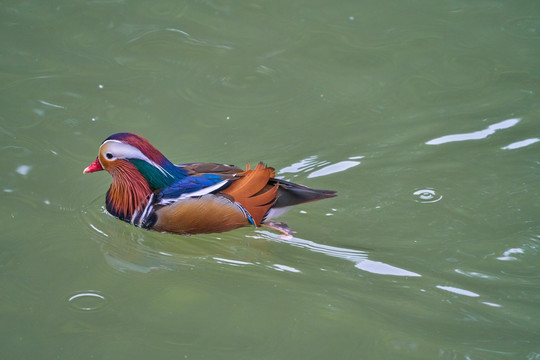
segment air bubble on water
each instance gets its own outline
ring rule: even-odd
[[[76,293],[68,298],[68,301],[73,308],[77,310],[84,311],[93,311],[97,310],[101,308],[105,305],[107,301],[104,295],[97,291],[93,290],[86,291],[81,291]]]

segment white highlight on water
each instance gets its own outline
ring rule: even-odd
[[[252,265],[252,263],[238,260],[227,259],[225,258],[213,257],[213,259],[217,261],[219,263],[224,263],[235,266],[244,265]]]
[[[347,159],[349,160],[340,161],[333,164],[328,161],[320,160],[322,161],[317,160],[318,156],[314,155],[299,161],[281,169],[277,174],[292,173],[296,173],[312,171],[307,177],[311,178],[328,175],[344,171],[360,164],[360,159],[364,158],[364,156],[352,156]]]
[[[274,264],[273,267],[275,270],[282,271],[286,271],[296,273],[301,273],[301,271],[293,267],[288,266],[279,264]]]
[[[436,287],[442,290],[444,290],[453,293],[470,297],[479,297],[480,295],[471,291],[466,290],[450,286],[445,286],[437,285]]]
[[[292,236],[282,237],[266,231],[257,231],[258,233],[263,235],[265,239],[309,250],[313,252],[320,253],[330,256],[339,258],[353,262],[356,268],[367,272],[376,274],[398,276],[419,277],[422,275],[381,262],[369,260],[367,253],[362,251],[319,244],[309,240],[307,240]]]
[[[92,224],[89,224],[91,228],[98,232],[99,233],[106,237],[109,237],[109,235],[102,231]]]
[[[490,125],[486,129],[474,132],[468,133],[456,134],[448,135],[433,139],[425,143],[428,145],[438,145],[450,142],[464,141],[471,140],[478,140],[486,138],[490,135],[494,134],[497,130],[506,129],[516,125],[522,118],[514,118],[506,120]]]
[[[497,257],[498,260],[506,261],[517,260],[517,258],[510,255],[517,254],[523,254],[524,252],[524,250],[520,248],[512,248],[504,252],[502,257]]]
[[[31,170],[32,166],[28,165],[19,165],[21,166],[17,167],[16,172],[21,175],[26,176],[29,172]]]
[[[37,100],[42,104],[48,106],[50,106],[56,108],[65,109],[65,107],[60,105],[55,104],[47,102],[43,100]]]
[[[359,165],[361,163],[358,161],[342,161],[337,163],[326,166],[309,174],[309,175],[306,177],[311,178],[328,175],[335,173],[344,171],[355,166]]]
[[[529,139],[528,139],[512,143],[508,145],[501,148],[501,149],[506,150],[511,150],[520,148],[525,147],[540,141],[540,139],[538,138],[531,138]]]

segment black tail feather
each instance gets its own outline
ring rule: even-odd
[[[278,198],[273,208],[278,208],[296,205],[298,204],[320,200],[337,196],[337,192],[332,190],[327,190],[313,189],[306,186],[297,184],[284,180],[274,178],[270,180],[269,184],[279,183]]]

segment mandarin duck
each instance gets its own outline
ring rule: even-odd
[[[101,144],[97,159],[84,170],[84,174],[104,170],[108,171],[112,177],[112,183],[106,195],[106,209],[113,216],[141,228],[164,232],[187,235],[201,233],[218,233],[249,225],[257,227],[263,225],[288,235],[294,232],[283,223],[277,223],[270,220],[288,211],[293,205],[319,200],[336,196],[336,191],[314,189],[274,177],[275,170],[260,163],[252,170],[248,165],[246,171],[231,165],[211,163],[193,163],[174,165],[146,139],[133,133],[118,133],[110,136]]]

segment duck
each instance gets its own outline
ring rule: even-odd
[[[146,139],[134,133],[125,132],[111,135],[101,143],[96,160],[83,170],[83,175],[105,170],[112,176],[112,182],[106,194],[105,203],[107,212],[114,217],[138,227],[159,232],[186,235],[216,233],[224,232],[247,226],[259,227],[264,226],[286,235],[291,235],[296,233],[284,223],[272,220],[299,204],[335,197],[337,191],[314,189],[275,177],[275,169],[260,162],[253,168],[247,165],[245,170],[233,165],[214,163],[189,163],[176,165],[171,162]]]

